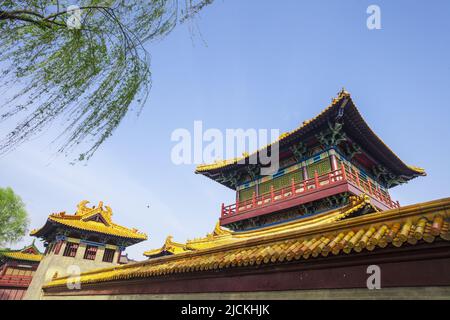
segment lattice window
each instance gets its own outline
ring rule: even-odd
[[[260,184],[259,184],[258,188],[259,194],[260,195],[267,193],[270,191],[271,180],[268,181]]]
[[[239,191],[239,201],[241,202],[247,200],[252,199],[253,193],[256,192],[256,188],[254,185],[253,187],[247,188]]]
[[[66,242],[66,246],[64,251],[63,256],[71,257],[75,257],[76,255],[79,244],[78,243]]]
[[[54,249],[54,254],[57,255],[58,255],[62,246],[63,241],[62,243],[62,241],[59,241],[55,244]]]
[[[96,255],[97,251],[97,246],[89,245],[87,245],[86,248],[84,255],[84,259],[91,260],[95,260]]]
[[[330,160],[331,159],[327,158],[309,165],[307,167],[308,176],[310,179],[314,177],[314,173],[316,170],[319,176],[331,171],[331,165]]]
[[[106,248],[104,251],[103,262],[113,262],[115,251],[116,250],[112,249]]]
[[[292,172],[273,179],[263,183],[259,185],[259,195],[270,192],[270,188],[272,184],[275,190],[288,187],[291,186],[292,180],[293,178],[295,183],[297,183],[303,181],[303,176],[301,170],[297,170]]]

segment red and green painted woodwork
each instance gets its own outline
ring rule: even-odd
[[[312,202],[343,194],[358,195],[364,193],[370,196],[374,206],[382,210],[395,208],[400,205],[391,199],[388,189],[422,175],[427,175],[422,169],[408,166],[386,146],[383,142],[370,128],[364,120],[347,92],[342,91],[332,104],[316,117],[289,133],[281,136],[277,142],[279,153],[278,161],[280,170],[272,176],[260,176],[261,163],[248,163],[253,159],[259,159],[262,152],[272,153],[271,144],[256,152],[254,156],[216,166],[201,168],[196,171],[236,191],[236,203],[229,205],[222,205],[220,221],[222,226],[235,226],[236,222],[299,207]]]
[[[297,218],[311,215],[307,208],[315,208],[311,204],[321,203],[315,213],[345,205],[349,195],[358,195],[364,193],[370,196],[374,205],[380,209],[385,210],[398,207],[398,202],[393,202],[386,187],[373,176],[367,174],[362,166],[350,160],[336,147],[332,147],[302,160],[297,163],[282,169],[272,176],[257,177],[236,187],[237,194],[236,203],[229,205],[222,205],[220,222],[222,226],[226,226],[234,230],[241,230],[268,225],[265,219],[260,219],[261,216],[282,212],[291,209],[297,212]],[[271,223],[288,221],[292,214],[277,214],[278,219],[272,219]],[[342,200],[333,203],[329,201],[334,197]]]

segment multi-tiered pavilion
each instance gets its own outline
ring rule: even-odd
[[[44,286],[45,298],[78,297],[123,298],[281,298],[316,298],[413,297],[419,295],[441,297],[450,295],[450,198],[403,206],[391,198],[389,189],[426,173],[423,169],[405,164],[368,126],[357,109],[349,93],[343,89],[320,114],[292,131],[281,135],[278,140],[280,170],[271,176],[261,176],[262,160],[252,164],[251,157],[259,159],[261,153],[270,154],[273,144],[244,157],[199,166],[195,171],[236,191],[236,203],[221,205],[219,221],[211,234],[184,242],[175,242],[170,235],[162,247],[144,253],[149,259],[143,262],[83,273],[80,278],[81,290],[71,291],[66,289],[67,277],[55,279]],[[382,270],[381,286],[385,290],[368,290],[369,267],[374,265]]]
[[[378,210],[387,210],[399,207],[399,203],[391,198],[389,189],[419,176],[425,175],[425,171],[420,168],[406,165],[369,127],[358,111],[348,93],[343,90],[326,109],[313,119],[305,122],[295,130],[281,135],[278,142],[280,170],[269,177],[260,175],[262,165],[250,163],[252,158],[259,159],[261,153],[271,153],[272,144],[251,155],[228,161],[219,161],[210,165],[201,165],[195,171],[236,191],[236,203],[221,206],[220,225],[237,231],[260,227],[318,214],[348,204],[350,196],[367,195]]]

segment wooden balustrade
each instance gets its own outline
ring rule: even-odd
[[[11,286],[28,287],[31,282],[32,278],[32,276],[18,275],[4,275],[0,277],[0,286]]]
[[[252,198],[244,201],[237,201],[236,203],[226,206],[222,203],[221,216],[225,217],[248,211],[260,207],[266,206],[285,199],[295,197],[299,197],[312,192],[318,189],[323,188],[335,183],[340,183],[344,181],[350,183],[362,191],[372,196],[390,208],[396,208],[400,206],[398,202],[392,201],[388,193],[381,190],[379,186],[368,177],[364,177],[356,171],[342,163],[339,169],[327,173],[319,176],[316,170],[314,173],[314,177],[297,183],[292,178],[290,187],[285,187],[275,190],[272,185],[269,192],[256,196],[255,192],[253,192]]]

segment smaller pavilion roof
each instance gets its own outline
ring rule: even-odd
[[[43,255],[35,245],[33,240],[33,244],[26,246],[24,248],[16,250],[6,249],[0,250],[0,258],[4,257],[5,258],[13,260],[29,261],[34,262],[40,262],[43,256]]]
[[[73,215],[68,215],[64,212],[53,214],[49,216],[44,226],[39,229],[33,230],[29,235],[45,238],[47,234],[57,227],[64,227],[72,229],[80,230],[127,239],[131,240],[136,243],[147,239],[147,235],[138,231],[137,229],[132,229],[121,226],[112,221],[112,209],[108,206],[103,207],[103,202],[100,202],[98,206],[89,207],[85,206],[90,202],[85,200],[78,204],[76,213]]]

